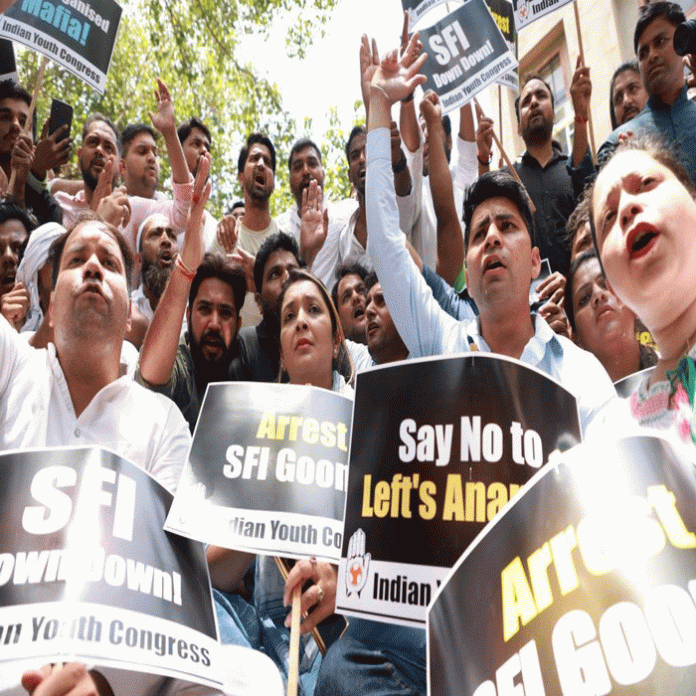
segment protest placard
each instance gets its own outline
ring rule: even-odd
[[[425,627],[426,608],[450,568],[485,525],[492,520],[555,449],[580,440],[579,418],[575,398],[550,377],[518,361],[480,352],[456,357],[421,359],[358,373],[353,428],[362,435],[352,441],[343,551],[339,568],[337,611],[359,617]]]
[[[0,506],[0,627],[0,663],[36,658],[36,665],[78,659],[89,664],[174,677],[218,688],[222,669],[218,655],[217,629],[203,545],[163,531],[164,520],[173,496],[143,470],[113,454],[95,447],[13,452],[0,455],[0,485],[6,493]]]
[[[531,24],[542,17],[572,2],[574,0],[512,0],[513,5],[515,25],[518,32],[523,28]]]
[[[517,62],[517,32],[515,26],[513,7],[511,0],[486,0],[486,3],[492,15],[506,42],[511,53]],[[496,82],[512,90],[516,93],[519,91],[519,72],[517,67],[515,69],[502,75]]]
[[[402,8],[409,13],[409,33],[411,33],[418,21],[434,8],[448,1],[449,0],[402,0]]]
[[[296,558],[315,556],[338,561],[342,544],[343,514],[348,476],[348,451],[352,404],[351,399],[323,389],[297,385],[237,382],[209,384],[194,434],[191,452],[166,524],[167,529],[220,546],[269,555],[281,555]]]
[[[429,57],[422,69],[427,78],[424,89],[432,89],[439,95],[445,112],[461,107],[478,93],[518,66],[517,62],[484,0],[469,0],[465,4],[434,25],[420,31],[420,38]]]
[[[0,39],[0,81],[11,80],[14,82],[18,82],[18,76],[14,48],[12,42],[5,39]]]
[[[428,619],[428,692],[440,696],[492,696],[520,691],[526,694],[689,694],[696,690],[696,483],[692,449],[687,460],[664,438],[640,435],[616,440],[590,441],[560,456],[560,463],[540,472],[496,522],[488,526],[453,569],[430,608]]]
[[[18,0],[0,18],[0,36],[23,44],[44,55],[83,80],[98,91],[104,93],[107,76],[122,11],[120,6],[113,0]]]

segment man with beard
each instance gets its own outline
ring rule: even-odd
[[[588,145],[587,121],[591,88],[588,68],[581,66],[579,62],[570,88],[575,116],[575,128],[572,158],[562,153],[552,139],[555,114],[553,91],[540,75],[528,74],[521,83],[519,98],[516,102],[518,130],[527,148],[520,161],[513,163],[536,209],[534,214],[535,244],[539,249],[542,260],[548,258],[552,271],[567,275],[569,268],[569,257],[565,236],[565,225],[584,187],[595,171]],[[489,128],[485,133],[477,133],[478,158],[481,164],[480,171],[487,171],[488,167],[482,165],[490,158],[492,133]]]
[[[131,293],[131,298],[134,305],[148,320],[152,320],[154,313],[165,288],[173,267],[175,258],[179,251],[177,239],[170,221],[168,217],[160,213],[155,213],[146,219],[141,226],[136,242],[138,250],[135,261],[140,263],[141,273],[141,285]]]
[[[232,362],[229,375],[232,380],[270,382],[278,380],[280,368],[278,302],[283,285],[291,269],[303,267],[299,257],[299,249],[294,237],[281,232],[268,237],[257,253],[254,266],[254,278],[256,289],[256,301],[264,318],[257,326],[245,327],[239,332],[239,354]]]
[[[65,226],[72,226],[82,211],[93,208],[92,203],[99,179],[103,169],[108,163],[112,176],[112,187],[118,172],[115,164],[119,154],[119,134],[116,126],[108,117],[99,113],[93,113],[85,122],[82,132],[82,144],[77,151],[79,167],[85,187],[73,196],[63,191],[57,191],[55,195],[63,210],[63,218]],[[127,197],[124,190],[121,197],[121,204],[125,206]]]
[[[340,265],[336,272],[336,281],[331,294],[333,302],[337,309],[346,340],[364,344],[367,342],[366,335],[366,319],[365,315],[366,301],[366,284],[367,270],[359,264]]]
[[[207,383],[227,380],[230,363],[237,351],[237,336],[241,323],[238,309],[242,306],[246,292],[246,279],[243,272],[221,255],[204,253],[201,219],[196,226],[189,221],[180,254],[176,256],[173,272],[156,309],[140,355],[140,363],[136,372],[136,381],[172,399],[179,406],[193,433]],[[206,153],[201,160],[196,181],[207,179],[211,158]],[[181,329],[185,308],[188,330],[180,341]],[[209,182],[203,195],[206,200],[210,189]],[[194,208],[200,202],[194,200]]]
[[[119,136],[114,124],[105,115],[95,114],[88,118],[83,128],[82,145],[78,150],[78,159],[85,187],[73,195],[59,190],[56,195],[62,207],[66,225],[71,225],[81,210],[94,209],[106,220],[121,230],[135,254],[137,232],[144,219],[158,211],[170,217],[172,225],[176,231],[184,229],[191,202],[192,177],[189,171],[177,133],[174,106],[170,93],[162,81],[158,79],[158,87],[155,91],[157,102],[157,114],[149,114],[154,127],[163,137],[171,169],[173,199],[158,200],[139,196],[129,196],[124,186],[114,190],[115,178],[118,174]]]
[[[193,433],[207,385],[211,382],[227,381],[230,364],[237,351],[237,336],[241,323],[237,308],[243,304],[246,291],[246,280],[243,272],[220,255],[207,253],[194,273],[192,269],[184,268],[179,256],[175,264],[178,272],[172,274],[158,305],[141,351],[140,362],[135,377],[137,381],[152,390],[167,396],[176,403]],[[185,311],[189,331],[180,339],[182,320],[188,291],[188,306]],[[167,325],[166,319],[173,320]]]
[[[28,302],[26,291],[21,284],[15,288],[16,277],[19,261],[19,254],[34,226],[23,210],[13,203],[8,202],[0,204],[0,298],[5,298],[0,301],[5,316],[11,312],[4,306],[9,302],[16,305]]]
[[[303,193],[309,188],[311,182],[315,181],[323,190],[325,179],[325,173],[323,168],[321,154],[317,145],[309,138],[303,138],[293,143],[288,160],[290,189],[295,200],[295,204],[276,219],[278,228],[294,237],[298,244],[301,244],[300,230]],[[339,263],[339,235],[358,205],[355,199],[349,198],[337,203],[325,201],[323,205],[328,217],[328,223],[326,239],[313,260],[310,271],[330,289],[336,280],[334,274]]]

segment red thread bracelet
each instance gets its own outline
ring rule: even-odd
[[[195,272],[188,268],[181,258],[181,256],[177,255],[175,262],[176,267],[187,280],[192,281],[195,277]]]

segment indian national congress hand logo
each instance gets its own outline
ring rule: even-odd
[[[347,556],[346,573],[345,577],[347,594],[349,596],[354,593],[359,596],[367,581],[369,573],[369,566],[371,558],[371,554],[365,552],[365,533],[359,528],[354,532],[349,541]]]

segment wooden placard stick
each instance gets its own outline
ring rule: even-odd
[[[512,164],[494,130],[492,130],[493,139],[503,158],[511,174],[517,181],[521,185],[527,196],[532,214],[536,213],[536,207],[528,193],[516,170]],[[482,118],[484,114],[477,99],[473,99],[477,113],[477,118]]]
[[[586,65],[585,61],[581,30],[580,17],[578,7],[578,0],[574,0],[573,3],[578,41],[579,54],[582,66]],[[591,156],[594,163],[596,161],[595,152],[594,131],[590,104],[588,104],[588,125]]]
[[[31,133],[32,122],[37,100],[43,81],[45,72],[49,59],[43,55],[36,79],[34,89],[24,130],[27,133]],[[13,198],[17,204],[24,207],[24,190],[21,191],[21,195],[15,195],[16,179],[16,171],[12,169],[7,191],[9,195]]]
[[[294,589],[292,594],[291,627],[288,661],[288,673],[287,696],[297,696],[299,673],[299,665],[301,602],[302,587],[299,583]]]

